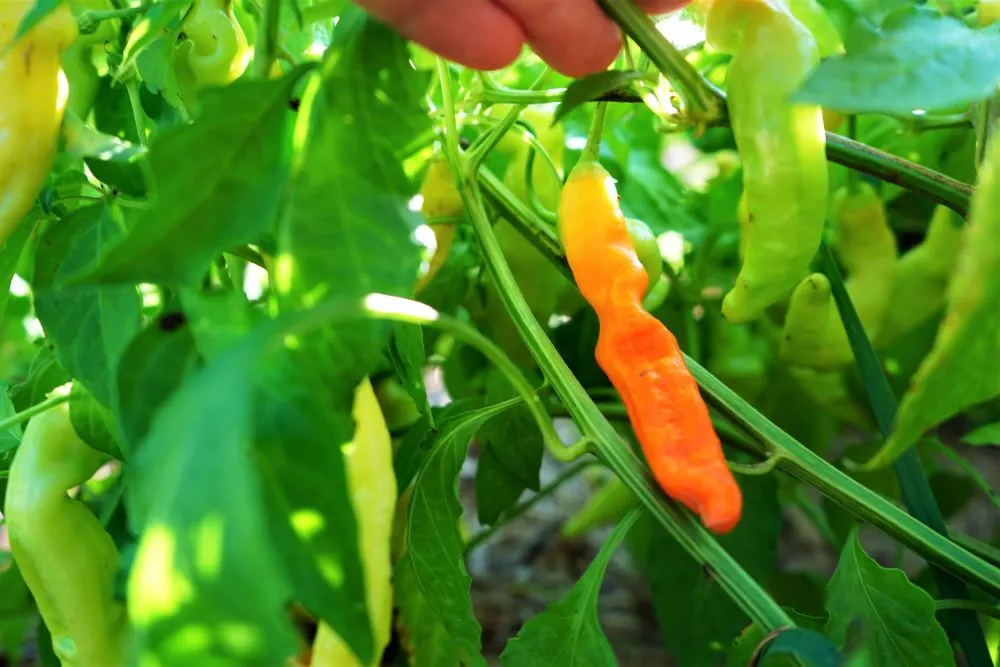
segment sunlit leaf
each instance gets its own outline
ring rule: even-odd
[[[1000,82],[1000,32],[993,29],[975,30],[955,18],[931,15],[919,11],[886,27],[862,49],[849,51],[846,55],[824,59],[793,99],[851,113],[909,113],[915,110],[939,110],[959,107],[987,98]]]
[[[107,244],[121,238],[121,230],[115,219],[116,210],[104,204],[95,204],[78,209],[64,220],[54,221],[47,227],[36,255],[33,286],[36,313],[62,365],[105,407],[113,407],[117,392],[117,372],[120,355],[139,328],[142,303],[138,292],[134,286],[57,286],[62,280],[101,259]]]

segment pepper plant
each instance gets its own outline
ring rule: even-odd
[[[653,601],[658,665],[987,666],[996,662],[1000,589],[996,446],[1000,445],[1000,281],[1000,143],[995,138],[1000,42],[996,3],[803,0],[702,0],[656,23],[629,0],[598,0],[626,38],[610,70],[573,81],[550,70],[529,50],[502,72],[473,72],[425,51],[346,0],[8,0],[0,4],[0,392],[0,655],[9,663],[68,667],[626,665],[624,641],[600,615],[602,585],[613,561],[637,573],[634,593]],[[540,548],[552,553],[578,541],[594,547],[583,575],[498,634],[476,603],[489,580],[471,567],[477,555],[523,533],[546,503],[559,511]],[[788,555],[808,543],[819,556],[803,565]],[[523,577],[544,582],[537,564]]]

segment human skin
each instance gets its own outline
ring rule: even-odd
[[[569,76],[577,77],[603,70],[612,63],[620,48],[620,32],[594,0],[360,0],[360,4],[378,18],[394,27],[404,36],[456,63],[480,70],[494,70],[512,64],[526,43],[555,70]],[[686,0],[639,0],[639,4],[650,14],[666,13],[687,4]]]

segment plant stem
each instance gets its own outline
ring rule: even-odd
[[[831,161],[854,170],[878,177],[882,180],[928,196],[936,202],[949,208],[964,217],[968,215],[968,210],[973,188],[967,184],[912,162],[834,133],[827,132],[827,157]]]
[[[762,458],[775,453],[783,455],[778,467],[782,471],[815,488],[857,517],[870,523],[936,565],[976,585],[992,595],[1000,597],[1000,569],[972,554],[932,530],[890,502],[834,467],[769,421],[753,407],[691,358],[685,355],[687,364],[710,404],[743,432],[751,435],[757,446],[755,452]],[[537,246],[548,254],[556,265],[566,267],[561,249],[547,246]],[[570,415],[576,417],[567,400],[561,392],[559,396]],[[591,403],[600,419],[606,422],[606,417]]]
[[[145,12],[151,8],[155,3],[151,1],[142,3],[136,6],[119,9],[98,11],[99,10],[88,10],[82,13],[78,22],[81,28],[87,28],[93,23],[99,23],[108,20],[124,18],[129,18]],[[82,30],[80,34],[85,34]]]
[[[468,324],[439,312],[427,305],[401,298],[384,295],[369,295],[366,305],[367,313],[373,317],[437,328],[478,351],[508,379],[526,405],[541,432],[547,449],[558,461],[571,462],[581,457],[588,449],[586,443],[579,443],[573,446],[564,445],[555,428],[536,387],[531,384],[519,369],[495,343]]]
[[[965,217],[967,213],[972,190],[971,186],[924,167],[836,134],[827,132],[827,158],[843,166],[875,176],[885,181],[928,196]],[[651,59],[663,75],[673,82],[683,87],[698,103],[705,114],[696,118],[710,125],[726,124],[725,94],[703,76],[670,44],[633,0],[599,0],[606,11],[629,35]]]
[[[257,38],[254,48],[254,67],[253,74],[255,79],[266,80],[270,75],[271,67],[278,52],[278,41],[280,22],[281,0],[263,0],[260,21]]]
[[[678,541],[696,560],[709,568],[720,585],[748,616],[766,630],[794,626],[793,621],[753,578],[707,532],[693,516],[668,500],[655,484],[648,469],[622,440],[613,427],[596,407],[535,318],[516,283],[487,217],[479,195],[478,179],[465,179],[461,185],[463,198],[487,267],[506,309],[546,379],[552,386],[586,439],[604,462],[635,494],[660,525]],[[455,160],[459,162],[457,133],[453,118],[446,114],[449,136],[445,136],[445,147]],[[452,99],[450,74],[439,64],[444,104],[448,105]],[[457,176],[464,175],[459,164],[452,166]]]
[[[638,6],[634,0],[598,0],[603,9],[646,54],[662,74],[666,76],[686,94],[692,115],[699,119],[710,120],[717,116],[721,93],[708,80],[703,77],[688,63],[683,54],[664,38],[650,18]]]
[[[27,421],[31,418],[63,403],[67,402],[70,398],[70,393],[58,393],[35,405],[0,421],[0,432],[7,431]]]
[[[595,162],[599,161],[600,153],[600,147],[607,115],[608,102],[599,102],[596,107],[586,144],[580,156],[580,162]]]
[[[945,599],[945,600],[935,600],[935,608],[937,612],[941,612],[951,610],[960,610],[969,611],[981,614],[991,618],[1000,620],[1000,608],[990,604],[967,600],[959,600]]]
[[[148,149],[148,139],[145,121],[145,115],[141,105],[141,101],[138,87],[135,77],[129,79],[126,84],[126,88],[129,98],[134,121],[139,141],[142,146]]]
[[[824,241],[820,248],[821,269],[829,278],[837,308],[847,330],[850,344],[880,433],[885,440],[891,435],[898,410],[896,399],[851,300],[829,247]],[[902,497],[908,511],[917,519],[944,538],[948,539],[948,529],[915,449],[910,448],[893,463]],[[969,664],[976,667],[992,667],[987,644],[977,617],[969,611],[956,610],[941,618],[948,636],[959,643]],[[968,599],[969,594],[965,582],[931,563],[931,573],[941,593],[950,598]]]
[[[734,424],[751,435],[760,446],[759,455],[782,454],[779,469],[806,484],[813,487],[857,517],[870,523],[939,567],[965,579],[992,595],[1000,597],[1000,570],[958,546],[954,542],[932,530],[897,506],[834,467],[776,426],[738,395],[692,359],[685,360],[710,404]]]

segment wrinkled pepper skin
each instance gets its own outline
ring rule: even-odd
[[[62,667],[124,667],[127,649],[127,623],[124,607],[114,599],[114,582],[120,556],[111,537],[87,506],[66,494],[69,490],[89,480],[103,463],[104,457],[81,440],[71,425],[68,403],[63,403],[31,418],[12,464],[5,501],[6,519],[13,557],[37,603],[42,618],[52,637],[53,647]]]
[[[700,515],[704,524],[714,532],[725,533],[737,526],[742,510],[742,494],[730,471],[697,384],[685,364],[676,340],[664,325],[641,307],[648,279],[630,239],[626,222],[619,206],[614,180],[597,162],[582,162],[573,170],[562,192],[559,214],[559,231],[572,273],[583,296],[595,310],[601,323],[596,353],[597,361],[621,396],[636,435],[656,480],[667,494]]]
[[[874,341],[880,330],[892,297],[898,249],[895,237],[888,224],[883,204],[873,187],[861,183],[858,192],[839,191],[834,197],[833,216],[838,224],[837,237],[834,247],[848,275],[845,286],[868,337]],[[816,274],[804,280],[792,295],[784,328],[781,355],[787,361],[795,365],[824,369],[831,369],[850,364],[855,357],[826,276]]]
[[[791,104],[789,100],[820,60],[814,37],[780,0],[713,0],[706,10],[706,34],[709,42],[722,51],[733,55],[728,74],[729,107],[735,141],[742,159],[748,234],[745,257],[734,287],[723,299],[722,315],[737,325],[755,319],[767,308],[786,298],[806,275],[820,244],[826,216],[828,183],[822,110],[817,105]]]
[[[892,296],[875,344],[879,347],[887,346],[924,323],[944,308],[949,279],[961,252],[963,239],[963,227],[960,221],[955,220],[955,214],[945,207],[939,205],[934,212],[925,238],[921,244],[905,253],[896,263]]]
[[[76,22],[68,8],[61,5],[16,43],[11,44],[21,20],[34,5],[34,0],[7,0],[0,4],[0,123],[0,247],[30,209],[44,184],[55,155],[58,136],[64,113],[66,101],[60,82],[65,81],[60,62],[62,52],[73,43],[77,36]]]
[[[390,548],[397,502],[397,487],[393,464],[393,446],[388,428],[371,382],[367,378],[356,389],[353,412],[356,428],[352,446],[345,448],[346,473],[358,526],[359,552],[363,556],[367,608],[371,620],[376,659],[370,665],[381,665],[381,657],[390,639],[393,606],[392,567]],[[326,623],[320,623],[312,650],[312,667],[359,667],[363,665],[338,635]]]
[[[182,32],[194,45],[186,60],[199,86],[223,86],[239,78],[246,71],[251,54],[245,34],[233,11],[232,0],[195,0],[182,25]]]

